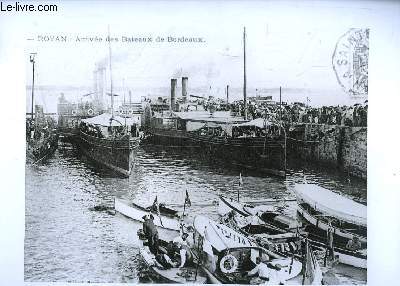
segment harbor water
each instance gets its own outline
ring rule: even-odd
[[[295,199],[292,190],[295,183],[315,183],[330,189],[338,191],[351,198],[366,203],[367,193],[366,182],[345,176],[335,170],[301,164],[290,164],[286,179],[279,178],[241,169],[237,167],[202,158],[195,152],[183,152],[178,149],[149,146],[139,149],[132,174],[129,178],[119,178],[83,157],[70,145],[61,146],[52,157],[41,165],[26,165],[25,218],[25,243],[24,247],[25,281],[34,282],[151,282],[139,258],[139,243],[136,233],[141,225],[117,213],[94,210],[94,206],[105,206],[112,209],[114,197],[121,197],[145,205],[151,205],[157,195],[158,201],[182,210],[187,189],[193,206],[186,210],[189,222],[196,214],[208,215],[214,219],[218,219],[216,202],[219,195],[235,198],[239,195],[241,201],[259,201],[271,199]],[[367,279],[366,271],[343,265],[338,265],[332,270],[340,280],[340,284],[366,284]],[[296,216],[296,201],[277,202],[283,212],[292,216]],[[241,172],[243,184],[239,186],[239,176]]]

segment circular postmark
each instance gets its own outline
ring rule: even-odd
[[[332,58],[332,66],[337,78],[338,82],[347,93],[357,96],[368,95],[368,68],[369,46],[369,29],[358,29],[352,28],[342,36],[339,39],[336,45]]]

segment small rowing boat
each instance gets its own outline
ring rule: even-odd
[[[150,275],[158,282],[180,284],[204,284],[207,282],[207,278],[205,274],[200,267],[196,267],[192,262],[189,266],[185,266],[181,268],[175,267],[166,267],[161,264],[157,259],[155,255],[151,252],[148,246],[143,246],[145,247],[140,248],[139,252],[142,259],[150,271]],[[160,254],[163,255],[167,253],[166,249],[167,242],[159,239],[160,247],[159,245]]]
[[[322,275],[321,270],[311,250],[306,254],[307,260],[303,265],[308,265],[304,271],[302,262],[293,257],[283,257],[273,251],[260,247],[250,239],[242,234],[222,224],[217,223],[204,216],[197,216],[194,221],[194,227],[195,231],[194,238],[193,251],[200,261],[203,268],[209,277],[209,281],[213,283],[246,284],[279,284],[280,282],[302,284],[321,284]],[[259,259],[268,267],[269,277],[252,277],[248,274],[250,270],[255,269],[256,262]],[[305,274],[302,282],[302,269]]]
[[[223,218],[226,224],[250,237],[253,237],[260,245],[272,247],[275,251],[283,255],[287,255],[297,251],[298,245],[294,236],[300,235],[307,236],[309,242],[313,249],[320,250],[326,249],[327,241],[327,236],[326,231],[319,230],[308,223],[304,226],[295,219],[272,210],[271,206],[263,207],[256,207],[244,204],[220,196],[218,212]],[[354,251],[346,248],[347,241],[341,241],[334,238],[334,250],[339,262],[345,264],[360,268],[367,269],[367,253],[365,248],[358,251]],[[228,219],[228,213],[236,212],[235,218]]]
[[[252,216],[257,216],[261,218],[265,223],[269,223],[274,226],[287,229],[295,229],[300,226],[296,219],[292,218],[288,216],[278,212],[273,205],[264,205],[256,207],[250,204],[241,203],[221,196],[219,197],[218,212],[219,216],[224,216],[233,211],[245,217]]]
[[[314,184],[296,184],[294,189],[298,204],[298,213],[303,219],[316,228],[325,232],[332,226],[334,230],[335,239],[339,240],[343,243],[347,243],[351,239],[357,237],[365,249],[367,245],[367,207],[350,199]]]
[[[157,210],[155,210],[153,206],[144,207],[134,203],[123,200],[119,198],[114,198],[114,206],[115,210],[128,217],[139,222],[143,222],[143,217],[151,213],[153,214],[154,218],[154,223],[157,227],[171,230],[178,231],[181,229],[178,213],[176,210],[171,209],[167,207],[162,204],[159,205],[159,215]]]

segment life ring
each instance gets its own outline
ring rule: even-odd
[[[93,110],[92,109],[88,109],[87,111],[88,115],[93,115]]]
[[[72,115],[76,115],[76,110],[73,110],[71,111]]]
[[[220,262],[220,268],[223,273],[231,273],[235,272],[238,266],[238,260],[232,255],[227,255],[223,257]]]

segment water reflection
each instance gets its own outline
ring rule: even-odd
[[[295,182],[303,182],[305,176],[306,180],[342,192],[351,197],[366,201],[366,183],[353,178],[349,181],[343,174],[328,169],[291,165],[286,179],[266,176],[253,171],[244,170],[216,161],[203,160],[200,155],[173,149],[161,149],[157,147],[147,147],[139,150],[132,175],[128,178],[115,178],[107,169],[101,169],[80,155],[72,147],[68,146],[59,148],[55,155],[42,165],[26,167],[26,220],[25,243],[25,281],[96,282],[145,282],[149,279],[142,270],[138,255],[139,242],[135,233],[140,225],[118,214],[113,216],[106,212],[91,211],[90,208],[97,205],[113,206],[113,201],[115,196],[150,205],[157,195],[160,202],[178,204],[177,208],[183,208],[186,189],[189,193],[193,204],[190,210],[190,217],[200,214],[205,214],[217,219],[216,208],[212,203],[221,195],[236,198],[239,191],[241,201],[260,200],[272,198],[293,198],[292,188]],[[366,272],[340,267],[337,273],[344,272],[343,279],[348,283],[366,283]],[[285,213],[295,215],[296,202],[280,203]],[[239,173],[242,173],[243,185],[239,187],[238,180]],[[196,201],[203,204],[196,206]]]

